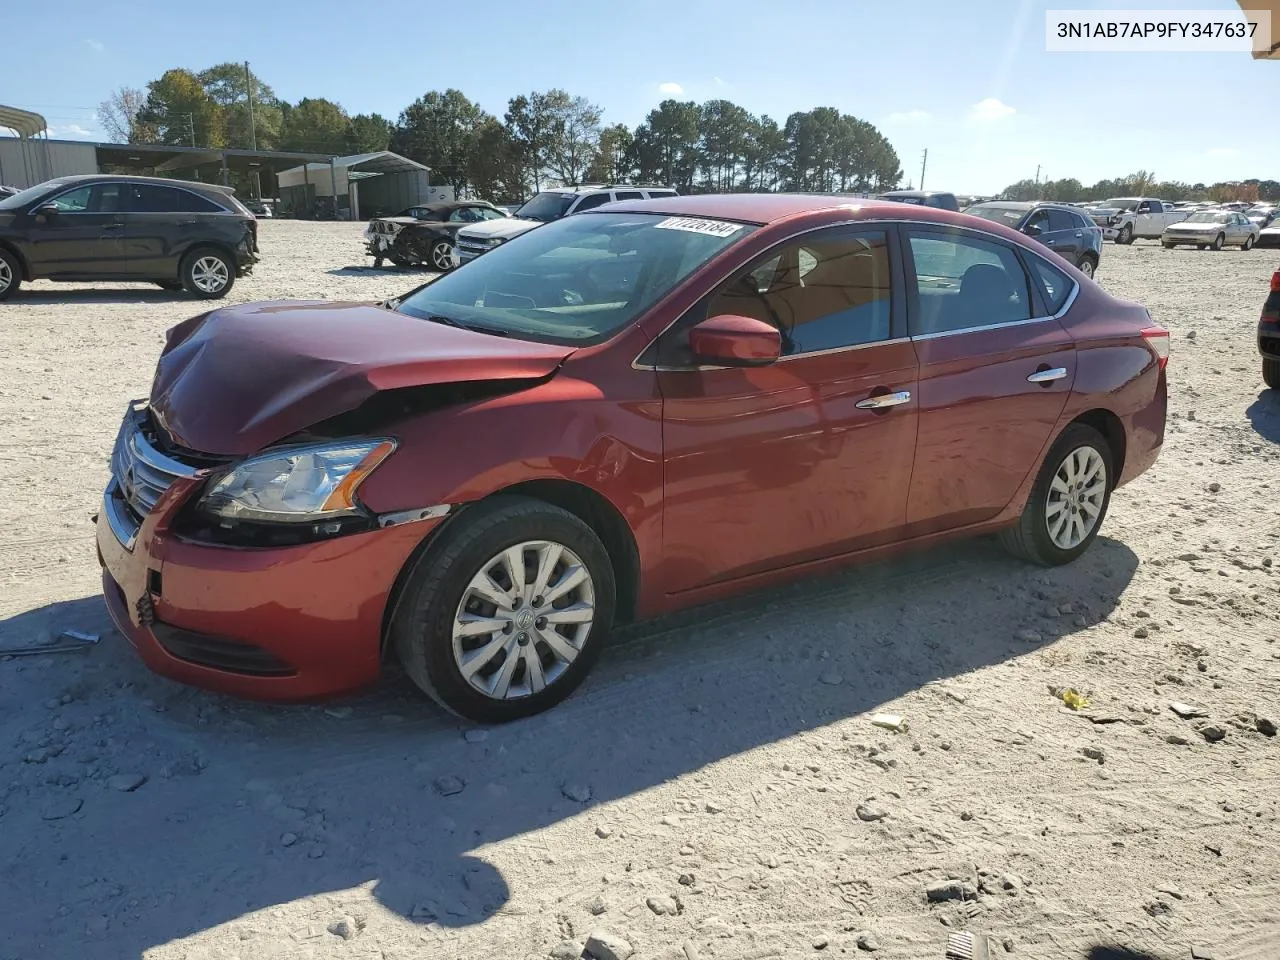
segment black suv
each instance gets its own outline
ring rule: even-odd
[[[1104,232],[1085,213],[1068,205],[1042,202],[1010,201],[986,201],[966,207],[963,213],[1006,225],[1032,237],[1061,256],[1091,278],[1099,265]]]
[[[237,277],[247,274],[257,260],[257,221],[227,187],[158,178],[94,175],[57,178],[0,200],[0,301],[13,296],[22,281],[43,278],[59,281],[151,281],[168,290],[183,290],[200,299],[218,299],[231,289]]]

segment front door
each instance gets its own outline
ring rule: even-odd
[[[32,272],[39,277],[62,278],[87,278],[122,274],[125,268],[125,261],[121,207],[121,183],[99,182],[73,188],[50,199],[59,212],[29,216],[28,235]]]
[[[1066,404],[1075,374],[1075,342],[1053,315],[1062,310],[1075,285],[1063,272],[1040,257],[1027,255],[1036,288],[1013,247],[993,237],[962,230],[919,226],[908,228],[908,273],[909,326],[920,362],[919,399],[919,434],[907,510],[910,534],[919,535],[989,520],[1006,507],[1037,462]]]
[[[896,275],[887,228],[828,228],[782,244],[745,267],[664,334],[658,346],[659,384],[663,399],[664,473],[664,589],[671,594],[893,540],[903,527],[916,431],[916,357],[905,332],[901,277]],[[701,368],[688,352],[688,329],[702,318],[726,314],[754,317],[780,328],[784,357],[773,366],[751,369]]]

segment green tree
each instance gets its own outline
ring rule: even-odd
[[[402,112],[391,136],[391,149],[432,168],[432,181],[451,185],[459,196],[465,193],[469,182],[469,157],[475,145],[477,131],[491,118],[459,90],[451,88],[443,92],[430,91],[412,103]]]
[[[616,124],[603,129],[600,134],[593,164],[586,175],[589,182],[625,183],[635,179],[636,173],[632,159],[634,138],[629,128],[623,124]]]
[[[766,115],[752,121],[746,132],[743,159],[743,188],[748,191],[771,191],[777,189],[782,173],[786,140],[776,121]]]
[[[585,175],[596,159],[602,129],[601,125],[602,109],[581,97],[572,97],[565,91],[557,89],[545,94],[545,108],[548,119],[549,135],[546,148],[545,165],[548,172],[564,184],[575,186],[583,182]]]
[[[526,169],[521,153],[508,128],[492,117],[488,117],[475,132],[472,149],[468,157],[467,171],[469,182],[476,195],[496,203],[510,203],[524,201],[527,197]]]
[[[388,150],[395,125],[377,113],[373,114],[358,114],[351,117],[347,134],[346,151],[351,154],[373,153]]]
[[[283,111],[283,128],[280,140],[280,150],[337,155],[343,154],[348,147],[351,122],[344,109],[338,104],[323,98],[304,98],[295,105],[285,107]]]
[[[248,149],[255,143],[259,150],[277,149],[283,122],[281,103],[272,89],[255,75],[247,74],[244,63],[222,63],[201,71],[197,76],[209,97],[220,109],[226,131],[226,146]],[[249,96],[252,90],[252,125],[250,121]]]
[[[683,193],[693,192],[694,181],[699,161],[699,148],[701,111],[696,103],[669,99],[661,102],[635,130],[633,148],[635,164],[642,180],[675,187]]]
[[[700,106],[698,159],[702,174],[700,187],[710,192],[728,192],[737,189],[748,149],[751,126],[755,120],[745,109],[727,100],[719,99],[706,102]]]
[[[159,143],[211,147],[227,146],[226,129],[222,110],[209,94],[197,76],[186,69],[170,69],[158,79],[148,84],[146,101],[136,117],[142,122],[155,128]]]

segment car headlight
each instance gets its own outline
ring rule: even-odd
[[[215,482],[198,504],[202,511],[226,519],[266,522],[306,522],[356,513],[360,510],[354,495],[362,481],[395,450],[395,442],[388,438],[352,443],[303,446],[278,450],[245,460]]]

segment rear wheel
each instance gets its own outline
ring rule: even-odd
[[[468,508],[441,532],[441,540],[427,551],[411,573],[391,625],[391,639],[410,678],[437,702],[458,715],[479,723],[507,722],[540,712],[563,700],[581,683],[597,655],[614,616],[615,582],[607,551],[594,531],[576,516],[544,502],[521,497],[497,497]]]
[[[1048,454],[1018,523],[1000,533],[1001,544],[1013,554],[1029,561],[1047,566],[1061,565],[1075,560],[1085,552],[1096,537],[1107,511],[1114,482],[1112,453],[1106,439],[1094,428],[1079,423],[1068,426]]]
[[[1079,264],[1078,269],[1088,277],[1093,278],[1096,270],[1097,264],[1093,258],[1089,257],[1083,257]]]
[[[235,281],[235,269],[228,256],[220,251],[212,248],[200,248],[187,255],[182,264],[181,271],[182,283],[187,292],[199,299],[219,299],[229,292]]]
[[[15,256],[0,247],[0,301],[7,300],[17,292],[22,280],[21,266]]]
[[[1263,358],[1263,379],[1268,388],[1275,390],[1280,390],[1280,359]]]
[[[1214,240],[1210,245],[1210,250],[1219,251],[1223,248],[1225,241],[1225,235],[1221,233],[1216,236]]]

